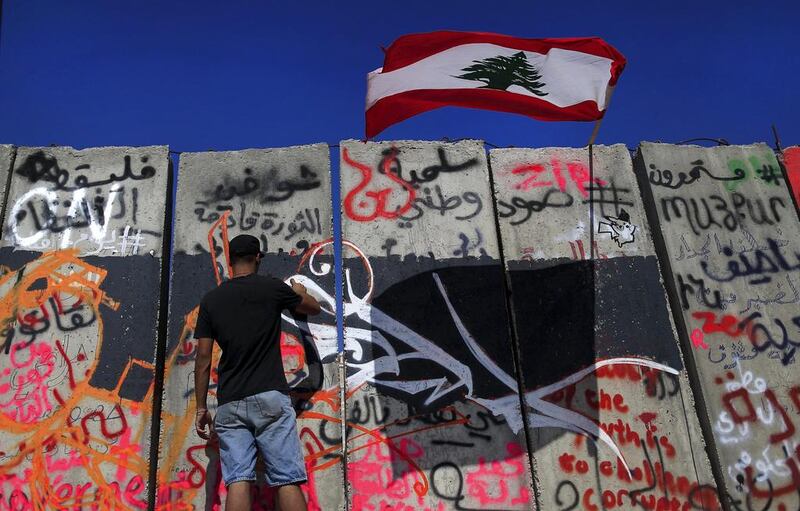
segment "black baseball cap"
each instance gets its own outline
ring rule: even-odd
[[[264,254],[261,250],[260,242],[255,236],[244,234],[242,234],[235,237],[229,241],[229,252],[231,256],[261,255],[263,258]]]

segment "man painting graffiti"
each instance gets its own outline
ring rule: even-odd
[[[197,408],[196,431],[204,440],[218,435],[223,478],[228,490],[226,511],[251,510],[251,486],[255,479],[256,452],[260,452],[264,460],[266,482],[276,488],[280,509],[290,511],[306,509],[305,499],[299,486],[307,479],[296,423],[296,416],[289,396],[280,353],[281,311],[285,309],[296,313],[314,315],[320,313],[320,305],[301,284],[292,281],[292,288],[276,278],[256,274],[263,255],[258,238],[248,235],[239,235],[228,243],[233,277],[205,295],[200,305],[195,334],[198,341],[195,365],[195,387]],[[207,408],[207,395],[214,339],[219,345],[222,352],[218,369],[218,407],[216,416],[213,420]]]

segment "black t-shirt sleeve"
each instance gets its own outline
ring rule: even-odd
[[[199,312],[194,333],[194,338],[208,338],[217,339],[217,336],[212,324],[210,315],[204,299],[199,306]]]
[[[277,303],[280,310],[286,309],[293,311],[302,301],[302,297],[298,294],[288,285],[284,282],[278,279],[275,279],[275,290],[277,297]]]

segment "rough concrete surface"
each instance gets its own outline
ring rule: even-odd
[[[0,320],[4,339],[0,359],[0,509],[219,509],[226,503],[216,448],[194,433],[194,324],[201,296],[231,276],[226,241],[241,232],[258,236],[267,252],[260,271],[302,282],[323,304],[323,313],[308,320],[285,314],[280,343],[286,378],[292,389],[309,480],[303,487],[311,509],[523,510],[705,509],[786,511],[800,507],[800,378],[795,368],[800,338],[800,220],[775,154],[766,144],[712,148],[643,143],[633,166],[625,146],[594,146],[592,180],[587,148],[500,149],[486,153],[481,142],[341,142],[341,204],[331,204],[330,149],[324,144],[272,149],[182,154],[175,202],[170,294],[162,281],[163,251],[168,241],[169,160],[167,147],[20,148],[0,144],[0,183],[10,167],[0,247]],[[337,336],[331,208],[342,210],[344,338]],[[261,483],[256,490],[256,508],[275,510],[274,492]],[[156,366],[164,364],[163,408],[154,418]],[[795,176],[797,147],[782,154],[788,177]],[[159,438],[157,467],[149,459],[154,431]],[[159,320],[160,302],[169,298],[169,318]],[[212,374],[210,404],[214,407],[216,375]]]
[[[78,150],[66,147],[18,149],[9,191],[0,260],[5,267],[0,282],[0,310],[6,347],[0,361],[0,489],[3,505],[18,509],[64,509],[79,506],[102,508],[146,508],[159,301],[161,296],[161,261],[168,172],[167,147],[118,147]]]
[[[282,148],[218,152],[182,153],[176,211],[184,212],[175,218],[175,251],[190,254],[202,253],[208,249],[208,228],[226,211],[230,211],[228,228],[243,233],[256,233],[266,250],[273,253],[303,251],[303,240],[321,240],[327,226],[330,235],[330,175],[329,150],[326,143]]]
[[[347,471],[350,506],[354,511],[373,509],[531,509],[535,506],[507,321],[498,246],[485,155],[481,141],[450,143],[404,141],[377,143],[341,142],[343,256],[345,271],[345,359],[347,371]]]
[[[701,503],[706,493],[712,497],[705,509],[713,509],[714,484],[696,417],[691,409],[692,397],[685,374],[629,154],[624,145],[593,148],[593,182],[589,172],[588,150],[559,148],[491,150],[490,155],[502,239],[511,286],[513,309],[530,412],[529,422],[541,509],[631,509],[667,506],[670,510]],[[595,258],[590,255],[590,228],[594,228]],[[589,200],[593,202],[593,226]]]
[[[630,154],[623,144],[610,146],[595,146],[593,151],[594,183],[590,179],[589,156],[587,149],[561,148],[521,149],[494,149],[490,151],[490,161],[496,189],[497,209],[504,245],[504,255],[511,260],[550,260],[564,258],[576,260],[590,258],[590,198],[594,203],[594,240],[597,257],[604,258],[622,255],[652,255],[651,243],[643,242],[647,238],[646,220],[639,195],[633,185],[635,181],[631,172]]]
[[[245,233],[258,237],[267,254],[259,270],[285,280],[296,278],[323,302],[324,312],[308,321],[284,315],[281,343],[285,374],[294,398],[309,480],[303,487],[311,509],[344,509],[344,483],[341,447],[340,387],[337,371],[337,346],[331,230],[331,183],[328,145],[317,144],[308,146],[228,152],[188,153],[181,154],[176,203],[175,240],[158,477],[158,506],[164,509],[181,504],[203,510],[225,501],[226,490],[221,479],[217,446],[199,439],[194,430],[195,404],[193,379],[195,346],[193,332],[199,301],[205,293],[229,277],[229,262],[224,248],[232,237]],[[257,470],[260,483],[255,504],[262,509],[274,509],[274,492],[264,484],[261,469]],[[208,403],[214,412],[215,406],[215,374]],[[220,354],[215,348],[215,361]]]
[[[461,256],[464,249],[469,256],[498,252],[496,238],[487,234],[494,226],[491,214],[491,198],[486,185],[486,156],[481,141],[464,141],[448,144],[432,142],[402,141],[379,143],[365,143],[349,140],[342,142],[341,157],[342,203],[343,222],[348,224],[348,236],[359,241],[360,249],[371,254],[428,255],[440,259]],[[463,186],[470,182],[481,182],[481,189]],[[424,247],[426,252],[419,252],[415,247]]]
[[[5,207],[6,195],[6,186],[14,157],[16,153],[16,146],[5,144],[0,144],[0,210]],[[2,232],[0,232],[0,239],[2,236]]]
[[[671,273],[675,307],[683,314],[679,326],[692,365],[696,367],[706,408],[713,438],[705,438],[714,445],[720,459],[723,489],[731,509],[796,509],[800,504],[798,498],[800,453],[796,428],[800,406],[800,375],[796,367],[796,350],[800,340],[800,225],[773,151],[765,144],[709,148],[641,143],[636,168],[653,193],[653,205],[668,258],[661,261]]]

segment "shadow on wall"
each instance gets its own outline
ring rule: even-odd
[[[354,508],[359,508],[360,492],[416,492],[418,496],[456,505],[505,505],[509,509],[524,509],[534,502],[526,484],[527,452],[517,379],[511,356],[502,267],[494,260],[437,261],[426,257],[370,258],[375,275],[391,275],[395,282],[369,299],[368,319],[348,317],[345,348],[348,371],[348,465]],[[596,464],[610,459],[623,478],[631,477],[631,495],[659,493],[648,486],[660,467],[669,467],[676,450],[660,440],[649,422],[659,410],[643,409],[625,399],[645,393],[655,404],[681,392],[677,374],[682,368],[660,286],[655,258],[631,257],[599,261],[518,262],[510,268],[527,404],[534,450],[541,451],[563,438]],[[560,464],[562,471],[589,472],[587,462],[567,454],[541,457],[540,463]],[[348,264],[354,295],[368,298],[367,285],[372,279]],[[605,488],[618,489],[619,483],[599,480],[600,472],[593,466],[599,495]],[[637,414],[629,420],[605,424],[612,412]],[[388,448],[369,457],[360,452],[380,442]],[[602,379],[622,380],[623,385],[610,384]],[[384,473],[387,461],[391,462],[391,473]],[[367,392],[360,388],[365,382],[372,386]]]
[[[540,503],[545,506],[555,504],[569,509],[570,503],[603,501],[605,505],[645,506],[647,502],[677,497],[695,505],[700,499],[690,482],[699,476],[689,474],[685,487],[672,486],[685,472],[684,462],[677,457],[678,442],[669,440],[678,430],[684,436],[683,424],[665,423],[676,398],[680,404],[680,372],[683,368],[673,335],[655,258],[638,256],[591,260],[519,261],[509,262],[509,276],[513,294],[514,316],[521,354],[523,381],[526,386],[532,447],[539,468],[541,484],[548,485]]]

